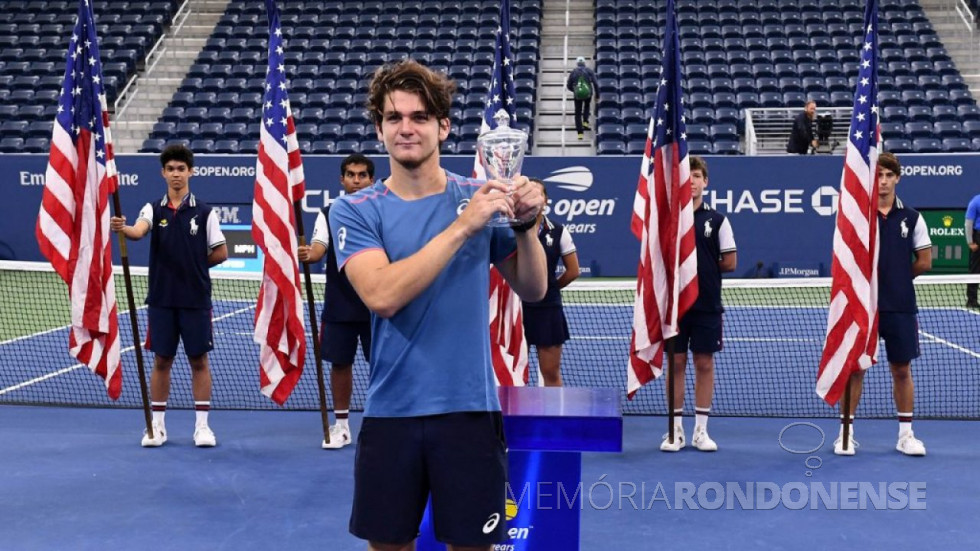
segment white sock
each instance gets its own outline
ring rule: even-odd
[[[210,401],[195,401],[196,426],[208,426],[208,415],[210,407]]]
[[[850,435],[852,439],[855,433],[854,418],[853,414],[850,417]],[[841,423],[839,433],[842,437],[843,433],[843,426],[844,416],[840,415]]]
[[[908,433],[912,432],[912,421],[913,413],[911,412],[906,413],[902,412],[898,412],[897,415],[899,419],[899,438],[905,435]]]
[[[674,409],[674,423],[675,431],[683,431],[683,408],[679,409]]]
[[[345,417],[337,417],[336,422],[337,425],[344,428],[349,430],[349,420],[347,416],[349,410],[336,411],[337,414],[343,414]]]
[[[696,431],[699,428],[706,430],[709,417],[710,413],[710,408],[695,408],[696,415],[695,416],[696,420],[695,427]]]
[[[167,402],[151,402],[152,417],[152,421],[157,424],[163,425],[165,421],[165,417],[166,409]]]

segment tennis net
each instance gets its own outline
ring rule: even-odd
[[[837,414],[815,394],[815,380],[826,328],[830,281],[826,279],[762,279],[724,281],[724,349],[715,355],[715,396],[712,415],[829,417]],[[117,402],[108,399],[101,381],[67,354],[69,311],[66,287],[46,263],[0,262],[0,292],[4,298],[0,316],[0,403],[133,407],[141,405],[134,350],[121,274],[115,277],[120,313],[120,337],[124,374],[123,393]],[[974,276],[929,276],[916,279],[921,357],[913,361],[917,418],[980,418],[980,311],[964,307],[966,283],[979,280]],[[574,283],[562,293],[572,339],[563,346],[562,375],[567,386],[625,388],[635,281],[618,281],[584,281]],[[230,274],[213,271],[213,321],[215,348],[211,355],[214,409],[279,409],[273,402],[259,393],[258,347],[252,341],[254,310],[259,284],[258,274]],[[880,363],[868,371],[858,417],[891,417],[895,415],[886,350],[882,346]],[[315,368],[310,345],[303,376],[284,408],[313,410],[319,408]],[[664,384],[660,379],[641,388],[633,400],[622,402],[626,414],[665,414]],[[189,370],[183,351],[179,349],[172,380],[170,407],[192,407]],[[354,368],[353,410],[362,410],[367,386],[367,366],[359,351]],[[145,338],[146,269],[132,269],[141,337]],[[688,360],[686,411],[693,411],[694,368]],[[323,276],[313,276],[318,313],[322,308]],[[536,353],[531,348],[532,384],[536,382]],[[143,352],[148,374],[152,364],[152,353]]]

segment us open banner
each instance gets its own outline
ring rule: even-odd
[[[705,202],[729,217],[737,242],[739,265],[735,277],[827,275],[842,158],[833,156],[796,156],[764,157],[708,156],[709,178]],[[635,277],[638,250],[628,228],[640,157],[531,157],[525,161],[525,174],[547,181],[550,218],[566,226],[575,240],[584,277]],[[216,208],[226,233],[231,232],[230,259],[222,269],[252,270],[262,262],[247,235],[239,235],[236,229],[249,227],[255,170],[254,156],[198,155],[190,185],[193,193]],[[898,196],[917,209],[963,210],[980,188],[980,154],[902,155],[903,175],[897,189]],[[0,202],[0,259],[42,261],[31,230],[41,197],[46,161],[46,155],[0,155],[0,188],[6,201]],[[127,218],[132,222],[143,204],[161,198],[166,191],[156,155],[117,155],[122,203]],[[312,229],[317,211],[343,192],[339,183],[341,157],[303,156],[308,175],[304,227]],[[466,175],[472,169],[472,157],[443,157],[444,167]],[[136,265],[147,264],[148,239],[131,244],[130,259]],[[389,175],[387,157],[375,157],[377,178]]]

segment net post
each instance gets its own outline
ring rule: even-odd
[[[675,406],[674,391],[675,387],[674,366],[674,346],[675,337],[667,338],[666,344],[667,358],[667,378],[666,382],[667,390],[668,420],[668,440],[672,445],[675,441],[674,423],[675,413]]]
[[[134,344],[139,382],[147,434],[150,439],[156,438],[153,431],[143,355],[140,344],[138,323],[136,316],[136,308],[132,286],[126,238],[122,232],[117,232],[119,242],[120,256],[127,298],[127,302]],[[113,210],[117,217],[123,216],[118,190],[113,193]]]
[[[851,393],[853,373],[848,376],[844,392],[842,409],[844,410],[842,421],[842,444],[843,450],[848,450],[849,446],[849,442],[851,418]]]
[[[300,261],[303,270],[312,335],[313,347],[317,381],[324,443],[330,443],[329,422],[326,404],[326,394],[321,357],[320,342],[313,289],[309,264]],[[294,207],[298,240],[298,245],[302,246],[306,245],[305,233],[303,225],[301,201],[294,201]]]

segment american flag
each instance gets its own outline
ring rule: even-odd
[[[842,395],[851,374],[859,369],[867,369],[877,361],[878,337],[878,296],[877,269],[879,246],[877,227],[877,164],[880,141],[879,116],[877,101],[877,0],[868,0],[864,21],[865,37],[861,50],[861,59],[844,164],[833,245],[831,302],[828,318],[828,330],[818,372],[816,391],[828,404],[835,405]]]
[[[252,235],[264,254],[263,276],[256,309],[254,339],[260,346],[260,391],[280,405],[286,401],[301,376],[305,358],[306,342],[303,306],[296,253],[298,245],[293,204],[305,195],[305,182],[298,142],[287,93],[283,41],[278,11],[273,0],[266,0],[270,28],[268,62],[254,193]]]
[[[696,300],[698,293],[696,244],[693,228],[693,212],[690,170],[680,82],[681,74],[678,33],[673,0],[667,0],[667,20],[661,74],[656,103],[651,120],[634,203],[631,230],[641,242],[627,383],[628,394],[631,398],[642,385],[659,376],[662,371],[664,342],[677,334],[678,321]]]
[[[495,268],[491,267],[490,287],[489,291],[491,352],[495,374],[499,385],[508,386],[523,386],[528,381],[528,350],[524,335],[521,300]],[[496,30],[493,66],[490,89],[486,102],[481,128],[481,132],[497,128],[497,123],[494,117],[501,109],[509,115],[512,127],[516,121],[515,104],[515,86],[513,76],[513,61],[510,45],[510,0],[503,0],[500,6],[499,25]],[[474,177],[485,180],[486,174],[477,156],[474,163]]]
[[[87,0],[81,0],[76,21],[68,48],[65,76],[54,125],[42,201],[36,227],[36,235],[41,251],[68,286],[71,305],[71,331],[69,335],[69,352],[104,380],[109,398],[118,399],[122,386],[117,311],[112,273],[108,201],[109,193],[116,193],[118,183],[111,142],[107,104],[102,78],[101,64],[92,8]]]

